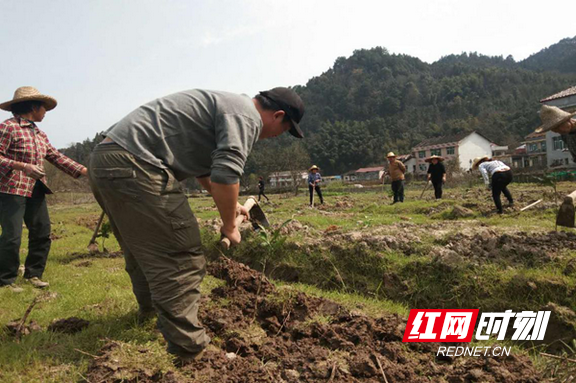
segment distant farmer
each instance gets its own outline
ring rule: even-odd
[[[262,200],[261,199],[261,196],[264,196],[268,202],[269,200],[269,199],[265,194],[265,183],[262,176],[259,177],[258,186],[259,192],[258,197],[258,201]]]
[[[391,186],[394,194],[394,199],[392,204],[399,202],[404,203],[404,183],[406,168],[404,164],[399,160],[396,159],[396,155],[392,152],[387,153],[387,158],[389,162],[389,166],[388,170],[386,174],[390,176],[392,182]]]
[[[576,119],[571,118],[576,115],[576,112],[570,113],[564,111],[558,107],[543,105],[540,112],[540,115],[543,125],[536,129],[536,133],[545,132],[550,130],[559,134],[560,134],[562,139],[572,156],[574,162],[576,162]]]
[[[220,231],[235,246],[242,238],[234,220],[240,214],[248,216],[248,211],[238,204],[239,182],[247,158],[254,144],[260,139],[278,136],[287,131],[299,138],[304,136],[298,124],[304,113],[304,104],[295,92],[287,88],[275,88],[261,93],[254,97],[224,92],[193,89],[165,96],[137,108],[109,129],[103,142],[95,148],[90,164],[90,179],[96,198],[110,219],[113,230],[123,250],[126,266],[139,307],[139,318],[146,318],[155,312],[158,317],[158,326],[167,342],[168,351],[177,356],[178,363],[185,364],[196,359],[209,342],[209,338],[197,317],[200,294],[199,288],[205,274],[205,262],[198,224],[178,181],[194,176],[212,196],[220,213],[223,224]]]
[[[320,199],[320,204],[324,203],[322,194],[320,186],[322,179],[318,166],[314,165],[309,169],[308,181],[310,198],[310,206],[312,206],[313,200],[314,189]]]
[[[43,121],[46,112],[56,108],[57,102],[54,98],[42,94],[33,87],[26,86],[16,89],[12,100],[0,104],[0,109],[12,112],[13,116],[0,124],[0,224],[2,231],[0,238],[0,286],[6,286],[14,292],[23,292],[22,288],[14,284],[18,274],[20,259],[20,250],[23,221],[29,231],[28,254],[25,261],[24,278],[36,288],[46,288],[50,283],[41,280],[45,268],[51,245],[50,233],[51,229],[45,195],[52,193],[47,184],[44,167],[44,160],[48,161],[60,170],[76,178],[87,174],[86,168],[58,152],[50,143],[46,134],[37,127],[36,123]]]
[[[443,162],[444,158],[436,155],[433,155],[424,161],[430,163],[427,173],[427,178],[428,182],[431,182],[434,188],[435,194],[435,199],[441,199],[443,191],[442,188],[443,185],[446,181],[446,173],[445,168]]]
[[[487,156],[482,157],[478,157],[473,160],[472,168],[473,170],[478,169],[482,175],[486,186],[491,189],[493,198],[498,214],[502,214],[503,211],[500,194],[503,193],[509,202],[509,206],[514,206],[513,198],[507,186],[512,180],[512,174],[511,170],[507,165],[500,161],[491,159]]]

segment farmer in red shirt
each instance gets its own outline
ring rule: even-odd
[[[50,144],[46,134],[34,124],[43,120],[46,112],[55,108],[58,102],[53,98],[39,93],[35,88],[26,86],[17,89],[12,100],[0,104],[0,109],[12,112],[13,116],[0,124],[0,226],[2,230],[0,237],[0,287],[8,287],[14,292],[22,292],[22,288],[15,285],[20,262],[19,257],[23,220],[29,231],[29,249],[25,264],[24,276],[34,287],[43,288],[50,285],[40,279],[44,271],[51,244],[50,233],[50,221],[45,196],[52,193],[47,185],[43,164],[45,159],[62,171],[76,178],[87,174],[87,169],[60,153]]]

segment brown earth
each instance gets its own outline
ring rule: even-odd
[[[61,319],[54,320],[47,328],[48,331],[65,333],[69,334],[73,334],[81,331],[88,327],[90,323],[89,321],[80,318],[74,317],[69,318]]]
[[[435,354],[439,344],[431,343],[413,343],[405,344],[401,342],[406,321],[398,315],[385,315],[377,319],[351,312],[334,302],[305,295],[287,288],[277,288],[259,273],[241,264],[227,259],[210,265],[209,273],[226,281],[226,285],[215,289],[201,301],[200,317],[214,343],[198,360],[175,372],[145,367],[125,366],[114,354],[120,346],[113,342],[104,346],[92,361],[85,376],[88,382],[189,382],[298,382],[302,381],[357,382],[382,382],[384,373],[388,382],[421,382],[438,381],[461,382],[479,381],[486,382],[537,382],[541,378],[526,356],[514,356],[495,358],[477,358],[465,357],[436,359]],[[145,357],[147,349],[137,350]]]
[[[483,262],[504,262],[508,264],[522,264],[532,267],[545,264],[560,258],[565,250],[576,250],[576,234],[567,232],[530,233],[522,232],[507,234],[500,234],[494,230],[488,229],[484,230],[478,229],[479,233],[474,235],[459,233],[453,235],[443,244],[445,250],[453,251],[464,259]]]
[[[403,344],[401,340],[406,323],[404,318],[396,315],[386,315],[376,319],[350,312],[334,302],[309,296],[289,289],[278,289],[259,273],[229,259],[210,265],[211,274],[226,281],[226,286],[214,289],[201,307],[200,317],[213,338],[219,339],[219,351],[207,351],[200,360],[184,368],[185,372],[200,381],[325,381],[381,381],[383,377],[378,365],[379,361],[389,382],[409,381],[413,382],[445,379],[449,381],[538,381],[538,375],[528,358],[511,356],[504,358],[459,358],[441,361],[434,359],[438,344],[428,343]]]

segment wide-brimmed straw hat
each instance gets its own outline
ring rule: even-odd
[[[576,113],[570,113],[566,112],[559,108],[554,106],[543,105],[540,111],[540,117],[543,124],[534,131],[537,133],[546,132],[559,126],[573,117]]]
[[[444,158],[440,156],[434,155],[430,157],[425,159],[425,162],[429,162],[428,163],[432,162],[433,159],[436,159],[440,162],[444,161]]]
[[[393,152],[389,152],[387,155],[387,158],[393,157],[397,157],[396,156]]]
[[[481,156],[483,157],[478,157],[474,158],[472,165],[472,169],[474,170],[478,168],[478,167],[481,163],[490,159],[488,156]]]
[[[11,111],[12,105],[18,103],[28,101],[41,101],[44,105],[47,111],[54,109],[57,105],[57,101],[52,97],[45,95],[41,94],[36,88],[29,86],[24,86],[17,89],[14,93],[13,99],[4,103],[0,104],[0,109],[7,111]]]
[[[315,170],[319,170],[318,166],[314,165],[311,167],[310,167],[309,171]]]

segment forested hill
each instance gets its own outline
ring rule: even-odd
[[[533,70],[552,71],[557,71],[565,73],[576,73],[576,37],[572,38],[566,38],[557,43],[552,45],[529,57],[520,63],[522,67]]]
[[[384,152],[391,150],[404,153],[424,138],[466,131],[478,130],[499,144],[513,144],[538,126],[539,121],[537,113],[540,99],[576,84],[576,68],[562,73],[546,70],[538,64],[544,56],[547,67],[553,67],[558,44],[562,46],[562,55],[558,55],[558,63],[568,56],[568,46],[576,54],[576,46],[563,41],[519,63],[511,57],[489,57],[474,53],[447,56],[430,65],[410,56],[390,54],[383,48],[356,51],[349,58],[339,57],[328,71],[310,80],[305,86],[297,87],[307,106],[303,126],[307,134],[306,144],[313,160],[328,173],[339,173],[369,164],[382,163]],[[530,64],[534,69],[526,69]]]
[[[576,84],[576,38],[562,40],[518,63],[511,57],[489,57],[475,53],[446,56],[431,65],[414,57],[389,53],[384,47],[357,50],[349,58],[337,57],[333,66],[324,73],[309,80],[305,86],[295,86],[306,105],[306,113],[302,123],[307,138],[297,143],[289,137],[258,142],[247,164],[246,173],[266,174],[286,168],[286,156],[291,165],[302,167],[310,160],[321,167],[324,174],[338,174],[361,167],[383,163],[386,152],[408,153],[412,147],[423,139],[457,132],[477,130],[499,144],[514,145],[539,125],[539,100]],[[85,142],[72,148],[75,153],[90,150],[93,142]]]

